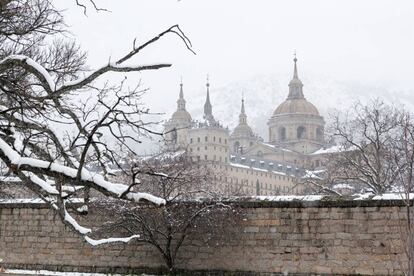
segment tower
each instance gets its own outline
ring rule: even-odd
[[[325,123],[323,117],[319,113],[316,107],[305,99],[303,91],[303,84],[298,76],[297,59],[295,54],[294,63],[294,68],[293,77],[289,84],[289,91],[287,99],[278,106],[271,117],[268,122],[269,130],[269,142],[275,145],[281,146],[294,151],[305,154],[313,152],[321,148],[324,144],[324,127]]]
[[[186,102],[184,98],[183,84],[181,80],[180,85],[179,97],[177,101],[177,110],[173,114],[170,120],[167,121],[164,126],[164,135],[165,141],[167,148],[171,149],[184,148],[187,146],[188,142],[187,140],[188,130],[192,125],[192,119],[189,113],[186,109]]]
[[[245,110],[244,97],[242,97],[241,104],[241,110],[239,116],[239,122],[238,124],[232,133],[230,137],[231,152],[235,154],[242,154],[245,152],[257,142],[258,138],[253,132],[251,128],[247,123],[247,116]]]
[[[216,123],[215,122],[214,115],[213,117],[212,110],[212,106],[210,100],[210,93],[209,89],[210,85],[209,81],[209,77],[207,75],[206,90],[206,100],[204,106],[204,113],[203,117],[207,123],[212,124]]]
[[[188,132],[189,149],[192,156],[196,160],[212,162],[222,162],[227,163],[229,154],[229,133],[228,129],[222,126],[219,122],[215,120],[212,111],[212,105],[210,101],[210,93],[209,88],[210,86],[209,79],[207,76],[206,91],[206,100],[204,106],[204,116],[203,114],[204,121],[202,122],[195,123],[193,128],[191,128]]]

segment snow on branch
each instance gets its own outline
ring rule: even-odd
[[[140,96],[147,90],[140,88],[140,84],[132,88],[124,84],[98,83],[99,78],[109,72],[139,72],[170,67],[171,63],[137,64],[133,59],[145,49],[168,34],[178,37],[193,54],[191,42],[178,25],[174,25],[138,46],[134,40],[131,51],[127,52],[119,58],[105,63],[94,70],[86,71],[85,56],[76,45],[63,40],[53,47],[44,42],[53,34],[59,34],[64,26],[60,25],[60,14],[48,1],[40,0],[38,4],[48,10],[41,18],[47,23],[49,19],[55,19],[49,27],[35,27],[39,31],[27,29],[25,40],[18,38],[23,34],[13,33],[13,39],[7,38],[0,57],[0,160],[7,170],[5,177],[12,176],[18,178],[23,185],[51,207],[64,223],[92,244],[101,244],[111,242],[127,242],[136,236],[95,240],[89,237],[93,230],[81,225],[78,215],[87,214],[89,204],[96,194],[128,202],[145,201],[157,206],[166,204],[166,200],[146,192],[139,192],[135,190],[141,182],[134,178],[132,185],[128,179],[112,181],[107,177],[115,177],[108,174],[114,168],[124,174],[127,178],[131,176],[126,169],[128,165],[119,163],[123,155],[136,154],[129,143],[141,143],[141,136],[155,134],[148,127],[155,122],[146,122],[142,117],[152,113],[141,107]],[[16,14],[5,22],[15,27],[16,20],[37,19],[36,14]],[[72,206],[73,200],[81,197],[83,206]],[[24,48],[31,49],[26,51],[17,50]]]
[[[140,235],[132,235],[132,236],[121,238],[116,238],[98,239],[98,240],[90,238],[91,237],[85,236],[85,240],[90,244],[94,246],[101,245],[109,243],[116,243],[118,242],[127,243],[134,239],[140,238]]]
[[[19,168],[23,171],[39,172],[48,175],[54,176],[58,174],[76,181],[77,169],[72,168],[53,162],[49,162],[33,158],[23,157],[7,144],[4,140],[0,138],[0,155],[4,155],[9,161],[11,166]],[[155,204],[160,205],[165,204],[165,200],[151,195],[147,193],[136,193],[130,192],[126,194],[123,193],[130,187],[127,185],[106,181],[102,175],[90,172],[86,169],[82,169],[80,182],[93,187],[107,195],[117,198],[122,198],[137,202],[142,200],[146,200]],[[35,182],[39,182],[40,179],[36,178]],[[49,187],[44,187],[45,189],[49,189]]]
[[[102,75],[108,72],[136,72],[150,70],[154,70],[169,67],[173,64],[165,63],[142,65],[133,65],[127,66],[122,64],[136,55],[143,49],[155,42],[168,33],[176,34],[184,43],[188,50],[195,54],[191,47],[192,47],[191,42],[180,28],[178,25],[174,25],[138,47],[135,46],[135,40],[133,50],[129,53],[115,62],[110,62],[82,78],[67,82],[59,86],[55,82],[49,72],[41,65],[29,57],[24,55],[11,55],[0,61],[0,72],[15,66],[23,68],[35,76],[39,80],[43,87],[49,95],[42,98],[58,97],[62,93],[79,89],[89,84]]]

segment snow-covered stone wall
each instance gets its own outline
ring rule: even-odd
[[[248,271],[266,274],[272,272],[307,274],[312,273],[331,275],[336,274],[396,275],[401,274],[404,263],[404,226],[406,215],[403,201],[386,200],[378,201],[360,200],[362,201],[276,202],[250,202],[242,204],[245,211],[245,219],[235,226],[236,234],[229,236],[206,239],[206,233],[198,233],[189,239],[181,251],[178,262],[180,267],[186,270],[217,271],[239,271],[242,276]],[[70,271],[109,272],[125,273],[130,272],[152,272],[163,265],[161,257],[152,248],[133,241],[128,244],[108,245],[93,247],[79,238],[63,225],[44,204],[0,204],[0,267],[9,268],[58,270]]]

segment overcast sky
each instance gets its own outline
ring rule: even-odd
[[[66,23],[83,48],[89,52],[89,62],[92,67],[106,63],[110,56],[116,58],[130,50],[134,39],[141,43],[174,24],[179,24],[192,42],[197,55],[191,54],[177,37],[170,36],[143,53],[140,57],[135,59],[136,63],[171,62],[175,67],[147,74],[130,74],[128,78],[142,78],[145,84],[151,88],[148,102],[157,108],[162,105],[175,105],[179,80],[183,76],[187,98],[204,88],[206,73],[210,74],[212,88],[259,74],[281,74],[292,71],[293,51],[297,50],[300,74],[322,75],[341,81],[352,81],[413,89],[414,45],[414,1],[352,0],[342,1],[326,0],[322,1],[314,0],[255,0],[121,0],[95,1],[98,5],[112,11],[96,13],[90,7],[86,18],[73,1],[57,0],[55,6],[66,10]]]

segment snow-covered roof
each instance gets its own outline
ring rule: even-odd
[[[269,172],[280,175],[286,176],[286,174],[282,172],[275,171],[271,171],[264,169],[249,166],[236,163],[230,163],[230,166],[238,168],[249,169],[251,169],[255,171],[265,172]]]
[[[326,171],[324,170],[317,170],[313,171],[309,170],[306,170],[304,176],[303,174],[302,179],[321,179],[323,178],[318,175],[324,172]]]
[[[351,185],[344,183],[338,183],[340,184],[336,184],[331,188],[336,189],[348,189],[353,190],[356,188]]]
[[[325,154],[341,152],[342,151],[344,151],[343,147],[339,145],[335,145],[328,148],[322,148],[310,154],[311,155]]]
[[[263,145],[264,145],[264,146],[272,148],[277,149],[288,152],[292,152],[293,151],[285,148],[284,148],[271,144],[263,142],[259,143]]]

